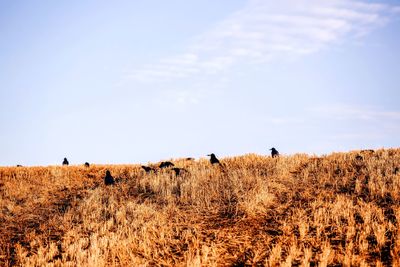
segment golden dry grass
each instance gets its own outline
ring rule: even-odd
[[[288,266],[400,266],[400,168],[400,148],[374,151],[359,151],[334,154],[322,157],[312,157],[300,154],[275,158],[251,154],[222,160],[226,167],[211,166],[207,160],[192,161],[180,160],[173,161],[177,166],[186,168],[188,172],[178,177],[168,170],[148,175],[137,165],[97,165],[86,168],[82,166],[20,167],[0,167],[0,265],[47,266]],[[115,186],[105,187],[103,181],[105,169],[109,169],[118,182]]]

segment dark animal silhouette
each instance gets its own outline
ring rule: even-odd
[[[87,162],[85,162],[84,166],[86,167],[90,167],[90,164]]]
[[[217,158],[214,153],[208,155],[206,156],[210,156],[210,163],[213,164],[221,164],[219,160]]]
[[[68,158],[64,158],[62,165],[69,165],[69,163],[67,159]]]
[[[186,158],[187,161],[194,161],[195,159],[191,157]]]
[[[23,166],[18,164],[17,167],[23,167]]]
[[[187,170],[183,168],[179,168],[175,167],[174,168],[170,169],[174,171],[176,176],[178,176],[187,172]]]
[[[111,174],[109,170],[107,170],[106,173],[106,175],[104,179],[105,185],[112,185],[116,182],[115,181]]]
[[[141,165],[143,166],[140,167],[144,170],[145,170],[146,173],[155,172],[155,169],[151,167]]]
[[[161,165],[160,163],[159,168],[162,168],[160,169],[164,168],[173,167],[174,165],[172,162],[168,161],[164,162],[161,162]]]
[[[274,159],[274,157],[279,157],[279,153],[274,147],[270,149],[271,151],[271,155]]]

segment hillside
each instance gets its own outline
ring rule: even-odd
[[[138,165],[93,165],[88,168],[80,166],[20,167],[0,167],[0,265],[51,266],[241,266],[249,265],[268,266],[339,266],[400,265],[400,163],[400,148],[374,151],[356,151],[316,157],[300,154],[275,158],[250,154],[221,160],[225,167],[211,166],[208,160],[174,160],[175,166],[187,169],[177,176],[170,169],[148,174]],[[118,181],[115,186],[104,186],[103,177],[107,168]]]

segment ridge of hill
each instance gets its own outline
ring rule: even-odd
[[[400,264],[400,149],[383,149],[335,153],[320,157],[314,157],[303,154],[274,158],[252,154],[222,159],[223,166],[213,166],[205,159],[196,160],[174,159],[174,165],[185,170],[178,174],[169,168],[147,173],[138,165],[110,165],[27,167],[0,167],[0,265],[49,266],[135,266],[146,265],[169,266],[243,266],[247,265],[274,266],[279,264],[289,266],[358,266],[365,265],[388,266]],[[103,179],[108,169],[117,181],[114,186],[105,186]]]

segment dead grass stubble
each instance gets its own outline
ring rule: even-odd
[[[241,266],[245,265],[274,266],[278,265],[297,266],[343,266],[395,265],[400,263],[400,233],[398,225],[400,218],[400,149],[338,153],[318,158],[300,154],[276,159],[251,154],[243,156],[223,159],[226,168],[211,166],[207,160],[193,161],[177,160],[173,162],[178,166],[186,168],[188,172],[178,176],[166,170],[153,174],[147,174],[137,165],[96,165],[86,168],[79,166],[62,166],[20,168],[6,167],[0,168],[0,238],[0,265],[53,266],[153,266]],[[104,170],[108,168],[117,179],[117,185],[109,187],[103,185]]]

